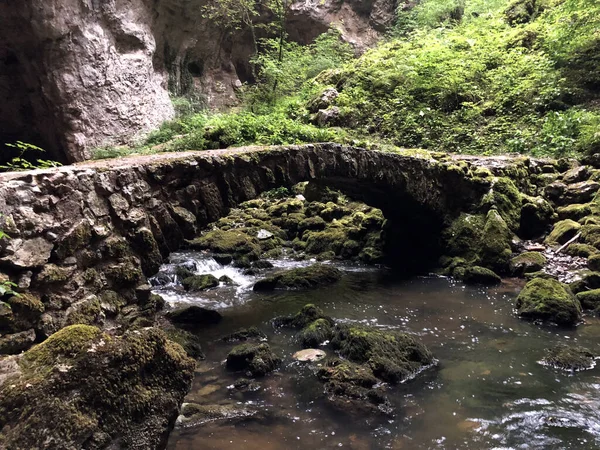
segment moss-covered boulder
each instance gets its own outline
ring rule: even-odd
[[[434,358],[427,348],[412,336],[399,332],[385,331],[359,326],[342,324],[337,325],[331,343],[332,347],[336,349],[342,357],[359,364],[367,364],[371,369],[376,377],[391,383],[399,383],[406,380],[433,363]]]
[[[577,257],[587,258],[600,252],[594,247],[588,244],[572,243],[564,251],[567,255]]]
[[[166,316],[173,324],[192,327],[196,327],[206,325],[218,324],[222,319],[221,314],[216,311],[204,308],[194,305],[175,309],[167,313]]]
[[[516,307],[519,316],[528,320],[537,320],[554,323],[558,325],[569,326],[576,325],[581,319],[581,306],[579,302],[567,287],[556,280],[536,278],[528,282],[517,298]]]
[[[333,327],[331,321],[325,318],[320,318],[309,324],[300,331],[297,336],[298,341],[303,348],[315,348],[332,339],[333,335]]]
[[[572,219],[570,220],[578,221],[592,214],[593,209],[593,205],[589,203],[587,204],[573,204],[561,207],[557,211],[558,215],[561,220]]]
[[[487,215],[482,237],[479,264],[485,267],[501,273],[506,272],[512,255],[511,244],[513,234],[509,229],[507,224],[497,210],[490,210]]]
[[[557,369],[573,372],[585,370],[593,368],[595,364],[594,359],[594,354],[587,349],[579,346],[574,346],[560,345],[558,346],[547,350],[546,354],[540,362],[542,364]]]
[[[464,283],[474,285],[485,285],[489,286],[498,284],[501,282],[501,278],[493,271],[489,269],[479,266],[470,266],[465,268],[461,271],[454,271],[461,276],[456,277],[464,282]]]
[[[164,330],[169,340],[170,340],[180,345],[184,349],[188,356],[196,360],[203,360],[205,356],[202,350],[201,342],[199,337],[191,332],[174,327],[170,327]]]
[[[288,270],[260,280],[255,284],[253,289],[256,291],[270,291],[280,289],[310,289],[335,283],[340,280],[342,276],[342,272],[334,267],[321,264],[317,264],[304,268],[299,268]]]
[[[588,267],[589,269],[596,272],[600,272],[600,254],[592,254],[588,259],[588,263],[587,261]]]
[[[216,277],[211,274],[204,274],[202,275],[193,275],[186,278],[182,280],[182,285],[187,291],[194,292],[206,290],[220,286],[219,285],[219,281]]]
[[[222,340],[226,342],[244,342],[250,340],[256,340],[263,341],[267,339],[267,335],[256,327],[252,327],[248,328],[245,328],[238,330],[235,332],[223,337]]]
[[[249,235],[239,230],[231,230],[225,231],[217,229],[209,232],[197,238],[187,242],[190,248],[197,250],[208,250],[216,254],[225,254],[234,255],[234,257],[245,256],[257,259],[261,252],[261,248],[257,238]]]
[[[600,308],[600,289],[591,289],[593,290],[588,290],[577,293],[576,297],[579,301],[582,307],[585,309],[595,310]]]
[[[586,291],[591,290],[600,289],[600,272],[583,269],[571,273],[575,276],[574,281],[569,284],[569,287],[572,292],[576,294]]]
[[[566,219],[556,223],[552,231],[545,240],[546,245],[560,245],[564,244],[574,237],[578,233],[582,226],[578,223],[570,219]]]
[[[525,239],[533,239],[543,235],[551,226],[555,213],[553,208],[548,201],[540,197],[534,197],[522,196],[523,205],[521,211],[518,235]]]
[[[510,273],[515,276],[522,276],[525,274],[539,271],[547,264],[547,259],[541,252],[525,252],[511,259],[510,266]]]
[[[325,361],[317,373],[319,380],[323,382],[325,393],[330,403],[342,411],[349,413],[363,413],[370,414],[377,413],[390,414],[392,409],[380,381],[368,366],[356,364],[349,361],[333,358]]]
[[[52,448],[69,449],[92,448],[138,448],[157,449],[166,447],[167,437],[177,415],[179,407],[191,385],[195,364],[178,345],[168,341],[164,333],[154,328],[125,333],[122,337],[110,337],[96,328],[84,325],[76,325],[65,328],[25,353],[18,361],[20,372],[7,379],[0,387],[0,448]]]
[[[304,328],[317,321],[323,319],[327,321],[331,326],[335,323],[330,317],[325,315],[323,311],[318,307],[312,304],[307,304],[295,315],[287,317],[279,317],[274,319],[273,323],[275,327],[285,327],[299,329]]]
[[[246,343],[237,346],[232,349],[227,356],[226,365],[227,369],[233,371],[237,372],[241,371],[245,372],[247,376],[256,377],[261,377],[275,370],[281,364],[281,360],[271,349],[269,345],[265,343],[257,344]]]
[[[511,230],[517,230],[519,226],[521,213],[522,201],[521,195],[513,180],[505,177],[494,178],[489,192],[483,197],[480,207],[484,213],[488,213],[492,210],[496,211]]]

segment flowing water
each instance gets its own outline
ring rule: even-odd
[[[560,343],[575,343],[588,347],[597,354],[600,349],[600,322],[590,317],[575,330],[546,328],[519,320],[513,313],[514,301],[521,285],[510,279],[497,288],[488,289],[468,287],[444,278],[432,276],[407,279],[389,270],[354,266],[340,266],[347,272],[342,281],[335,286],[307,292],[254,293],[250,290],[255,278],[198,254],[182,253],[172,255],[172,262],[193,265],[198,273],[227,274],[240,285],[234,288],[223,287],[196,295],[184,294],[177,290],[172,264],[163,267],[162,278],[167,284],[157,289],[170,303],[190,302],[220,310],[225,318],[220,324],[201,331],[207,359],[199,365],[193,387],[185,401],[209,405],[229,405],[237,408],[242,416],[174,429],[169,442],[169,449],[350,449],[600,449],[600,368],[573,375],[543,367],[538,363],[547,347]],[[399,330],[418,335],[440,362],[415,379],[387,391],[396,411],[395,417],[371,417],[332,408],[322,394],[322,385],[314,378],[314,366],[293,361],[291,355],[299,349],[290,331],[275,331],[269,321],[277,316],[294,314],[306,303],[315,303],[337,320],[364,323],[372,326]],[[261,387],[243,394],[231,386],[240,375],[226,372],[223,361],[234,344],[221,342],[219,338],[240,328],[256,325],[267,334],[269,344],[285,361],[280,370],[258,381]],[[301,264],[288,261],[274,261],[280,268]]]

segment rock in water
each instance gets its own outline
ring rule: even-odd
[[[228,355],[226,362],[227,369],[234,371],[243,371],[253,377],[259,377],[264,376],[277,368],[281,363],[281,359],[274,354],[269,345],[264,344],[244,344],[234,347]]]
[[[303,362],[316,362],[321,360],[325,358],[326,354],[323,350],[317,349],[307,349],[296,352],[293,356],[294,359]]]
[[[20,372],[0,385],[0,448],[74,448],[134,448],[157,449],[165,447],[167,438],[180,404],[190,388],[194,373],[195,362],[187,356],[180,346],[169,341],[161,330],[150,328],[126,333],[120,337],[107,336],[94,326],[74,325],[63,329],[30,350],[17,360]]]
[[[575,372],[593,368],[595,364],[594,359],[594,355],[587,349],[577,346],[572,346],[561,345],[548,350],[546,356],[539,362],[543,365],[549,366],[557,369]]]
[[[552,322],[558,325],[571,326],[576,325],[581,319],[581,305],[569,289],[556,280],[549,279],[536,278],[528,282],[517,298],[516,307],[519,316],[528,320],[538,320]]]
[[[333,267],[320,264],[316,264],[310,267],[293,269],[277,274],[258,281],[253,288],[256,291],[270,291],[278,289],[308,289],[335,283],[341,278],[343,272]]]
[[[220,322],[222,318],[221,314],[215,311],[193,305],[192,306],[184,307],[170,311],[166,316],[171,322],[178,325],[193,326],[198,326],[210,324],[215,324]]]

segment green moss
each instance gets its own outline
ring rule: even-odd
[[[552,231],[549,236],[545,240],[546,245],[560,245],[565,243],[575,236],[582,226],[578,223],[570,219],[566,219],[556,223]]]
[[[397,332],[376,330],[359,326],[337,325],[332,339],[331,344],[342,356],[358,364],[367,364],[372,370],[375,376],[385,381],[392,383],[402,382],[427,366],[433,363],[433,357],[426,347],[409,335]]]
[[[483,267],[477,266],[470,266],[465,268],[460,272],[460,276],[455,276],[463,281],[467,284],[484,285],[493,285],[501,283],[501,278],[497,274],[491,270]]]
[[[316,264],[305,268],[298,268],[285,271],[258,281],[254,287],[254,291],[268,291],[278,289],[310,289],[334,283],[340,280],[343,272],[333,267],[320,264]]]
[[[251,327],[242,329],[241,329],[233,333],[222,338],[223,341],[228,342],[245,341],[254,339],[259,340],[266,340],[267,336],[261,331],[255,327]]]
[[[205,357],[201,347],[201,342],[198,336],[187,331],[176,328],[169,328],[165,330],[165,332],[168,339],[178,344],[184,349],[188,356],[196,360],[203,360]]]
[[[100,300],[94,296],[78,305],[74,306],[73,310],[68,313],[66,319],[66,324],[69,325],[79,324],[92,325],[100,322],[103,316]]]
[[[600,248],[600,225],[586,224],[588,225],[580,226],[576,231],[581,232],[581,240],[586,243],[595,247],[596,248]],[[572,233],[573,235],[576,233]]]
[[[497,211],[491,209],[488,213],[483,231],[481,244],[480,259],[480,264],[486,268],[490,268],[501,273],[507,270],[512,253],[511,247],[512,235],[506,223]]]
[[[463,213],[458,218],[454,220],[449,228],[445,231],[443,239],[445,241],[446,253],[450,256],[458,256],[468,261],[474,261],[478,259],[478,255],[480,251],[480,245],[485,222],[485,218],[480,215],[472,215]]]
[[[212,288],[219,287],[219,280],[214,276],[210,274],[205,274],[203,275],[194,275],[184,279],[182,282],[182,284],[187,291],[193,292],[206,290]]]
[[[24,355],[22,363],[23,367],[28,370],[43,371],[47,371],[57,364],[76,358],[87,352],[91,346],[102,334],[98,328],[86,325],[73,325],[64,328],[51,336],[44,342],[35,346]]]
[[[44,304],[41,302],[40,298],[33,294],[29,293],[24,293],[15,296],[11,296],[7,301],[15,315],[24,319],[25,320],[36,320],[45,310]]]
[[[56,253],[59,259],[63,259],[74,254],[76,250],[89,246],[92,238],[92,228],[88,221],[84,220],[77,225],[77,226],[67,233],[63,239],[57,244]]]
[[[580,257],[586,258],[590,256],[598,253],[598,250],[594,247],[588,244],[573,243],[568,246],[564,251],[567,255],[571,256]]]
[[[597,309],[600,305],[600,289],[591,289],[593,290],[588,290],[577,293],[576,296],[579,301],[584,309],[589,309],[593,310]]]
[[[261,344],[242,344],[233,348],[227,356],[226,365],[227,369],[233,371],[244,371],[248,376],[255,377],[261,377],[275,370],[281,363],[281,359],[274,354],[268,344],[263,343]]]
[[[169,425],[191,384],[195,363],[186,356],[181,347],[168,341],[160,330],[148,329],[125,333],[122,337],[112,338],[96,329],[82,324],[65,328],[25,353],[20,362],[22,373],[0,387],[0,427],[2,431],[2,444],[9,448],[38,448],[43,441],[54,448],[86,448],[92,441],[100,447],[151,448],[163,439],[169,429]]]
[[[525,252],[511,259],[510,266],[510,273],[516,276],[522,276],[525,274],[539,271],[546,265],[547,261],[546,257],[539,252]]]
[[[273,320],[276,327],[287,327],[299,329],[302,329],[315,322],[322,319],[326,320],[331,325],[335,324],[330,317],[326,316],[320,308],[312,304],[306,304],[296,315],[288,317],[279,317]]]
[[[588,259],[588,265],[589,269],[596,272],[600,272],[600,255],[598,254],[592,254]]]
[[[521,195],[519,191],[512,180],[508,178],[501,177],[494,179],[491,189],[483,198],[480,206],[484,212],[488,212],[493,209],[497,210],[500,215],[507,225],[510,230],[518,230],[521,216],[521,205],[522,207]]]
[[[541,197],[531,197],[523,195],[522,198],[523,205],[521,209],[521,214],[519,228],[519,235],[525,239],[534,239],[544,234],[550,227],[553,221],[555,213],[553,208],[548,201]]]
[[[73,271],[68,268],[58,266],[54,264],[46,264],[43,268],[37,277],[37,281],[44,284],[49,284],[62,283],[68,280],[70,276]]]
[[[235,230],[227,231],[213,230],[200,237],[188,242],[189,246],[193,249],[200,250],[207,250],[219,254],[246,255],[253,255],[256,257],[260,256],[261,250],[257,239],[242,232]]]
[[[570,219],[576,221],[578,221],[592,214],[593,209],[592,208],[593,205],[589,203],[585,204],[573,204],[566,206],[557,208],[557,212],[561,220]]]
[[[111,265],[105,269],[106,276],[113,282],[116,287],[121,287],[130,286],[138,282],[143,276],[139,265],[132,259],[126,259],[125,261],[117,264]]]
[[[590,369],[594,367],[594,354],[589,351],[589,350],[579,346],[572,346],[560,345],[547,351],[545,356],[541,361],[542,364],[558,369],[563,370],[572,371],[572,372]]]
[[[527,284],[518,296],[516,304],[517,311],[520,317],[530,320],[537,320],[553,322],[559,325],[565,325],[569,326],[576,325],[581,319],[581,306],[579,302],[566,287],[556,280],[536,278],[529,282]]]
[[[333,337],[333,330],[331,321],[324,318],[316,320],[305,327],[300,331],[297,337],[298,341],[303,348],[316,348]]]
[[[326,360],[317,372],[317,376],[324,384],[325,392],[329,401],[343,410],[350,408],[354,411],[373,413],[381,413],[389,409],[389,403],[382,388],[377,386],[380,381],[374,376],[370,367],[335,358]]]

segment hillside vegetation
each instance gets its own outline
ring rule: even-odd
[[[250,144],[287,144],[333,140],[371,147],[413,147],[455,152],[484,154],[514,152],[542,156],[567,156],[600,152],[600,2],[589,0],[424,0],[416,6],[399,5],[396,27],[385,41],[356,60],[349,45],[341,42],[339,33],[332,30],[307,47],[274,39],[263,40],[254,62],[259,82],[243,89],[241,108],[226,114],[195,113],[182,115],[177,120],[166,123],[138,149],[99,149],[95,156],[103,157],[132,152],[198,150]]]

